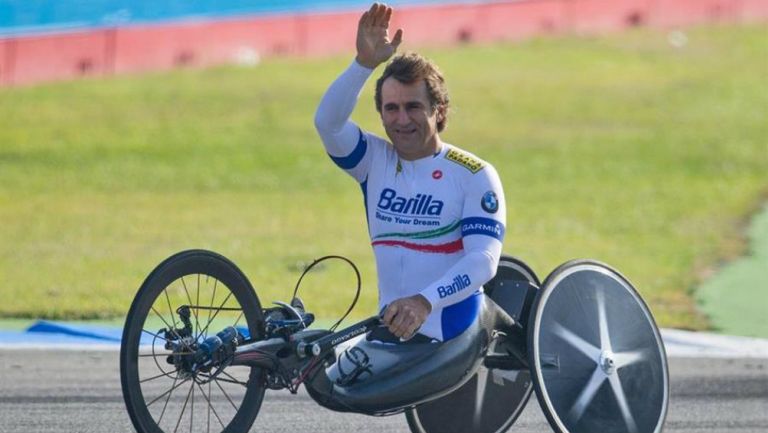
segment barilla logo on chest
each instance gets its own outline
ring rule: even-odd
[[[413,197],[406,197],[398,195],[394,189],[385,188],[381,193],[376,207],[381,210],[405,215],[424,216],[440,216],[444,205],[443,201],[435,199],[432,195],[424,194],[417,194]]]

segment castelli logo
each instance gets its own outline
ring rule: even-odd
[[[438,180],[442,178],[443,174],[441,170],[434,170],[432,174],[433,179]]]

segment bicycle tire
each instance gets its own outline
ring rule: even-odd
[[[195,333],[198,342],[205,338],[209,327],[232,297],[242,310],[235,324],[243,317],[250,336],[254,339],[264,338],[264,317],[259,299],[249,281],[236,265],[219,254],[204,250],[186,250],[171,256],[156,267],[148,276],[138,291],[127,316],[123,333],[120,356],[120,372],[123,395],[127,410],[134,426],[139,433],[162,433],[179,429],[191,394],[192,402],[189,423],[182,430],[195,431],[194,409],[196,380],[192,379],[186,401],[174,429],[162,427],[162,421],[181,375],[178,371],[167,373],[158,358],[169,354],[155,355],[155,340],[160,336],[145,329],[149,317],[153,312],[168,326],[167,316],[160,315],[155,304],[164,292],[167,300],[171,319],[175,322],[168,288],[177,281],[181,281],[188,299],[192,302],[184,277],[197,276],[197,299],[199,303],[201,275],[205,277],[206,284],[214,280],[211,307],[218,303],[216,296],[218,287],[226,287],[230,292],[214,315],[208,312],[208,323],[205,327],[199,326],[200,313],[195,313]],[[259,412],[266,388],[264,372],[257,368],[237,367],[251,370],[244,382],[234,381],[245,389],[238,408],[217,378],[209,380],[207,396],[204,387],[197,383],[198,389],[207,403],[207,422],[205,431],[211,432],[211,411],[215,414],[214,424],[222,427],[221,433],[241,433],[249,430]],[[155,419],[148,406],[154,402],[147,404],[142,385],[163,377],[174,380],[159,419]],[[235,413],[228,422],[224,422],[213,406],[214,395],[212,386],[214,382],[235,409]],[[144,357],[151,357],[161,373],[157,378],[140,379],[140,359],[144,362]],[[153,338],[151,355],[140,354],[142,338],[148,334]],[[216,330],[212,329],[210,334],[215,334]]]

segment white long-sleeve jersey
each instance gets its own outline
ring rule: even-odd
[[[365,82],[373,71],[354,62],[334,81],[322,99],[315,116],[315,125],[330,157],[336,164],[359,182],[363,194],[370,237],[377,265],[380,309],[398,298],[421,294],[432,304],[432,312],[418,332],[438,340],[447,340],[459,334],[473,322],[479,312],[481,286],[494,276],[500,256],[505,229],[506,213],[503,190],[497,173],[491,165],[476,156],[446,143],[435,155],[412,161],[401,160],[392,145],[384,139],[362,130],[349,119]]]

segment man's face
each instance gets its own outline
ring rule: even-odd
[[[429,100],[426,83],[422,80],[412,84],[404,84],[389,76],[382,84],[381,93],[381,114],[383,125],[398,154],[404,159],[412,160],[428,156],[437,150],[437,126],[438,116],[443,116],[440,109],[432,109]]]

